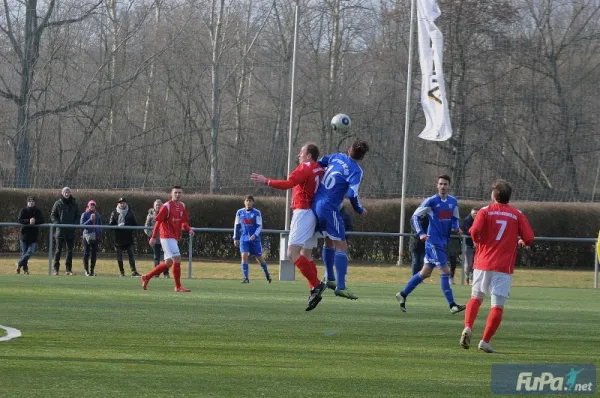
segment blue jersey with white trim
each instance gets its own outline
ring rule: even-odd
[[[415,211],[411,219],[411,224],[419,236],[424,233],[420,220],[420,216],[427,215],[429,218],[429,226],[427,232],[428,242],[436,246],[445,246],[448,242],[450,235],[459,228],[459,213],[458,202],[456,198],[450,195],[444,200],[437,194],[424,200]]]
[[[242,208],[237,211],[234,226],[234,240],[246,241],[250,241],[250,238],[253,234],[260,242],[260,234],[262,230],[262,217],[261,212],[257,209],[253,208],[249,210]]]
[[[324,202],[328,204],[336,210],[341,208],[344,198],[347,194],[356,212],[360,214],[363,210],[362,206],[358,200],[358,192],[363,175],[363,171],[356,161],[352,159],[349,155],[341,153],[334,154],[325,156],[317,162],[326,169],[325,173],[313,200],[313,204],[320,202]]]

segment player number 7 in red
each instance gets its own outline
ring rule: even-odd
[[[502,237],[507,225],[507,221],[505,220],[496,220],[496,223],[501,225],[498,233],[496,237],[496,241],[502,240],[501,239]]]

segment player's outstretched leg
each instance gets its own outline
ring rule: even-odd
[[[242,284],[243,283],[249,283],[249,265],[247,261],[241,263],[241,268],[243,276]]]
[[[335,290],[337,286],[336,279],[334,271],[335,251],[335,247],[329,247],[324,245],[322,251],[322,257],[325,269],[325,276],[324,280],[330,289]]]
[[[311,289],[311,291],[308,300],[308,306],[306,307],[306,311],[310,311],[316,307],[322,299],[322,294],[327,288],[326,284],[324,282],[320,282],[318,286]]]
[[[451,314],[455,314],[463,311],[466,307],[463,305],[459,305],[454,302],[453,293],[450,284],[450,273],[446,273],[441,275],[440,280],[440,285],[446,299],[449,305]]]
[[[173,264],[173,278],[175,283],[175,287],[174,291],[177,292],[189,292],[192,290],[184,288],[181,284],[180,280],[181,276],[181,265],[178,261]]]
[[[146,274],[141,276],[141,280],[142,286],[144,290],[147,290],[147,286],[150,280],[155,276],[159,275],[164,272],[168,271],[168,267],[166,263],[163,262],[158,265],[152,269],[149,273]]]
[[[399,303],[401,311],[406,313],[406,305],[405,307],[407,297],[417,286],[423,282],[424,278],[422,277],[420,271],[411,277],[411,279],[407,283],[402,291],[396,294],[396,297]]]
[[[269,271],[268,272],[268,267],[265,261],[263,260],[264,261],[260,262],[260,265],[264,273],[266,279],[268,283],[271,283],[272,281]]]
[[[318,287],[320,283],[317,271],[316,266],[314,262],[310,262],[304,255],[300,255],[294,263],[298,269],[306,279],[308,282],[310,290],[311,289]]]
[[[347,288],[345,282],[347,272],[348,264],[348,260],[346,251],[337,250],[335,252],[335,261],[334,261],[336,272],[336,284],[335,295],[341,297],[353,300],[355,300],[359,298]]]
[[[460,345],[465,349],[469,349],[471,341],[473,326],[477,316],[480,307],[482,302],[482,298],[472,297],[469,301],[466,306],[465,316],[464,327],[460,340]]]
[[[462,348],[467,349],[471,348],[470,347],[471,339],[472,335],[472,331],[469,327],[465,327],[461,335],[459,342]]]
[[[488,316],[487,321],[482,340],[480,342],[478,348],[483,351],[490,353],[496,352],[490,344],[490,342],[500,325],[502,319],[503,313],[503,307],[497,306],[493,306]]]

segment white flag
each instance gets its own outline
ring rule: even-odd
[[[436,0],[417,0],[418,40],[419,46],[419,58],[422,75],[421,103],[426,117],[426,125],[424,130],[420,133],[419,137],[426,140],[435,141],[446,141],[452,136],[452,132],[446,95],[444,77],[442,68],[443,50],[443,37],[440,31],[434,23],[441,13]]]

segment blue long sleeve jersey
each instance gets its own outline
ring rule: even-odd
[[[258,209],[252,208],[250,211],[243,208],[237,211],[234,226],[234,240],[249,241],[251,236],[254,235],[256,239],[260,240],[260,234],[262,230],[262,217],[261,213]]]
[[[424,233],[419,217],[426,215],[429,219],[429,225],[427,231],[428,241],[435,246],[443,246],[447,244],[451,233],[459,228],[459,213],[458,202],[456,198],[450,195],[444,200],[437,194],[424,200],[415,211],[411,219],[412,226],[419,236]]]
[[[342,205],[344,198],[347,195],[352,206],[357,213],[362,214],[363,208],[358,199],[358,192],[363,176],[363,171],[356,161],[352,159],[348,154],[339,153],[330,155],[325,156],[317,162],[326,169],[326,171],[315,195],[313,203],[324,201],[332,207],[336,209],[340,209]]]

